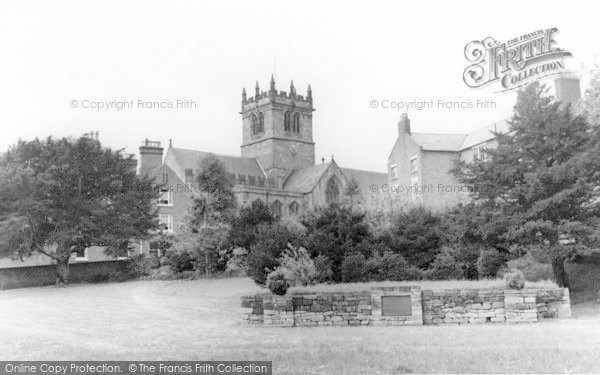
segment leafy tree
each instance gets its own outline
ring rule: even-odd
[[[257,283],[263,285],[267,278],[267,276],[279,266],[279,258],[286,249],[290,246],[298,246],[298,234],[292,231],[285,226],[278,223],[270,225],[263,224],[259,226],[256,241],[251,247],[248,256],[248,263],[247,274]]]
[[[275,219],[268,207],[263,201],[257,199],[248,206],[241,207],[233,218],[231,223],[230,240],[233,245],[242,247],[246,249],[250,249],[252,245],[256,243],[257,239],[258,231],[259,226],[264,224],[269,225],[273,223]]]
[[[307,234],[304,239],[305,247],[310,251],[312,256],[324,255],[330,259],[332,264],[333,281],[341,281],[341,263],[346,255],[358,251],[357,247],[364,239],[368,239],[372,237],[368,225],[365,220],[366,213],[356,210],[349,206],[336,204],[335,203],[324,208],[320,208],[308,214],[302,219],[302,223],[306,228]]]
[[[472,196],[484,209],[505,220],[506,232],[501,235],[502,241],[509,243],[511,252],[529,251],[542,253],[551,261],[556,282],[562,286],[568,286],[568,279],[564,267],[565,260],[588,252],[598,241],[595,231],[599,211],[598,196],[598,164],[592,164],[589,160],[598,160],[598,156],[590,154],[590,150],[598,150],[598,136],[581,116],[573,116],[569,107],[555,101],[547,93],[547,89],[538,83],[534,83],[519,91],[510,126],[510,133],[497,135],[498,148],[485,151],[489,156],[486,160],[472,163],[460,162],[453,171],[461,183],[469,185],[473,191]]]
[[[390,225],[382,236],[382,239],[391,250],[400,254],[412,265],[422,268],[427,268],[429,264],[433,261],[443,243],[443,235],[441,231],[441,217],[437,214],[421,206],[399,212],[394,216]]]
[[[361,190],[359,183],[354,177],[351,177],[348,182],[344,190],[344,197],[348,204],[353,205],[361,203],[364,203],[362,199]]]
[[[580,104],[580,109],[587,120],[592,126],[600,126],[600,65],[596,64],[591,71],[591,78],[589,86]]]
[[[200,165],[200,170],[197,180],[200,191],[193,197],[188,225],[182,229],[185,233],[182,243],[178,245],[180,249],[187,246],[197,253],[197,263],[203,267],[206,275],[214,272],[219,252],[226,244],[226,240],[229,229],[229,223],[233,215],[235,206],[235,197],[233,193],[232,185],[227,176],[227,172],[223,163],[212,154],[203,159]]]
[[[53,259],[57,266],[57,283],[68,283],[69,259],[72,253],[94,245],[105,246],[106,253],[115,256],[125,256],[132,240],[147,238],[149,232],[158,226],[155,203],[159,193],[152,188],[152,180],[135,175],[136,161],[132,155],[124,155],[121,150],[115,151],[102,147],[99,141],[83,137],[75,140],[66,138],[56,139],[50,137],[43,140],[19,141],[0,159],[0,251],[22,258],[34,254],[43,254]]]

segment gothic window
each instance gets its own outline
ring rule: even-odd
[[[295,133],[300,133],[300,115],[299,113],[295,113],[293,119],[293,126],[292,131]]]
[[[193,179],[193,170],[191,169],[185,169],[185,182],[186,184],[190,184],[194,182]]]
[[[252,115],[251,120],[251,131],[252,135],[258,134],[257,133],[257,119],[256,115]]]
[[[284,131],[286,132],[290,132],[291,130],[291,115],[289,111],[286,111],[284,114]]]
[[[260,113],[259,111],[258,118],[258,126],[257,133],[263,133],[264,131],[264,116],[261,111]]]
[[[294,201],[295,202],[290,203],[288,207],[289,213],[290,216],[294,216],[298,214],[299,212],[299,205],[298,203]]]
[[[328,204],[336,202],[339,200],[340,192],[339,186],[335,178],[336,177],[331,177],[327,184],[325,195],[326,195],[326,203]]]
[[[271,211],[274,217],[279,218],[281,217],[282,209],[282,205],[280,201],[276,200],[271,205]]]

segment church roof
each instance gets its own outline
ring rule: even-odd
[[[322,176],[332,163],[324,163],[292,171],[284,183],[284,189],[292,192],[307,193],[312,191]]]
[[[223,163],[228,172],[238,174],[256,176],[264,176],[264,172],[256,159],[236,156],[217,154],[212,154]],[[182,170],[188,169],[192,169],[194,172],[198,170],[202,160],[212,153],[208,152],[183,149],[171,147],[171,150],[175,159]]]
[[[378,172],[362,170],[346,168],[341,168],[341,169],[345,176],[349,179],[355,179],[358,183],[362,194],[365,195],[369,192],[371,185],[377,185],[378,189],[376,190],[380,190],[382,185],[388,184],[388,178],[387,173]]]

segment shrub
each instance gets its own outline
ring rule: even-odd
[[[146,257],[142,254],[137,254],[132,256],[126,260],[124,273],[123,277],[136,278],[149,275],[151,270],[150,265]]]
[[[343,282],[354,282],[363,281],[365,277],[365,272],[367,264],[365,257],[361,254],[352,254],[344,258],[341,264],[341,278]]]
[[[305,248],[301,247],[288,247],[282,254],[279,259],[279,265],[277,269],[287,276],[290,285],[295,286],[301,285],[304,286],[316,283],[318,276],[317,269],[314,262],[310,257]]]
[[[106,272],[104,273],[100,273],[94,274],[88,277],[86,281],[90,283],[99,283],[108,282],[110,279],[110,274]]]
[[[528,254],[524,256],[507,262],[508,267],[512,269],[517,269],[524,273],[525,279],[529,281],[552,280],[553,276],[552,266],[547,263],[542,263],[535,260],[533,256]]]
[[[251,248],[248,257],[248,266],[247,273],[256,283],[261,285],[265,284],[266,279],[268,274],[272,272],[279,264],[279,257],[283,251],[287,248],[289,243],[293,243],[297,237],[289,229],[281,225],[276,224],[267,226],[264,225],[260,227],[258,232],[256,242]]]
[[[456,260],[452,254],[452,249],[448,248],[443,248],[441,252],[436,256],[427,273],[429,278],[436,280],[444,280],[459,279],[463,278],[462,264],[456,261]]]
[[[481,250],[479,257],[477,261],[477,268],[478,274],[480,278],[491,278],[496,277],[498,272],[506,263],[505,256],[496,249],[492,248]]]
[[[284,271],[278,269],[273,271],[269,273],[266,279],[266,285],[269,290],[273,293],[277,295],[285,295],[290,285],[287,276]]]
[[[317,272],[317,282],[319,283],[328,282],[332,281],[333,274],[332,267],[332,261],[327,257],[321,254],[313,259]]]
[[[248,252],[246,249],[239,247],[233,249],[229,258],[227,261],[226,272],[230,274],[245,273],[247,272],[247,264]]]
[[[519,290],[524,288],[525,282],[525,278],[522,272],[516,269],[510,269],[509,271],[505,273],[504,278],[506,282],[508,288],[512,289],[516,289]]]
[[[194,263],[195,259],[187,252],[183,251],[179,252],[171,251],[168,255],[170,265],[174,272],[179,273],[185,271],[194,270]]]

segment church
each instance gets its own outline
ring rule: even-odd
[[[277,91],[275,81],[272,75],[268,91],[262,91],[257,82],[253,96],[249,96],[244,88],[241,101],[242,131],[242,140],[240,156],[216,154],[204,151],[176,148],[170,139],[166,152],[159,141],[144,140],[139,150],[139,174],[155,177],[155,182],[162,187],[158,205],[161,230],[172,233],[186,214],[190,204],[202,160],[212,154],[223,163],[229,175],[238,206],[247,205],[257,199],[263,201],[276,217],[293,219],[307,211],[340,200],[349,181],[353,179],[357,181],[363,200],[376,199],[378,192],[371,192],[369,186],[375,184],[380,186],[387,183],[387,173],[343,168],[332,158],[326,162],[323,158],[317,163],[315,159],[315,142],[313,138],[313,94],[309,84],[305,97],[298,94],[292,80],[289,92]]]

